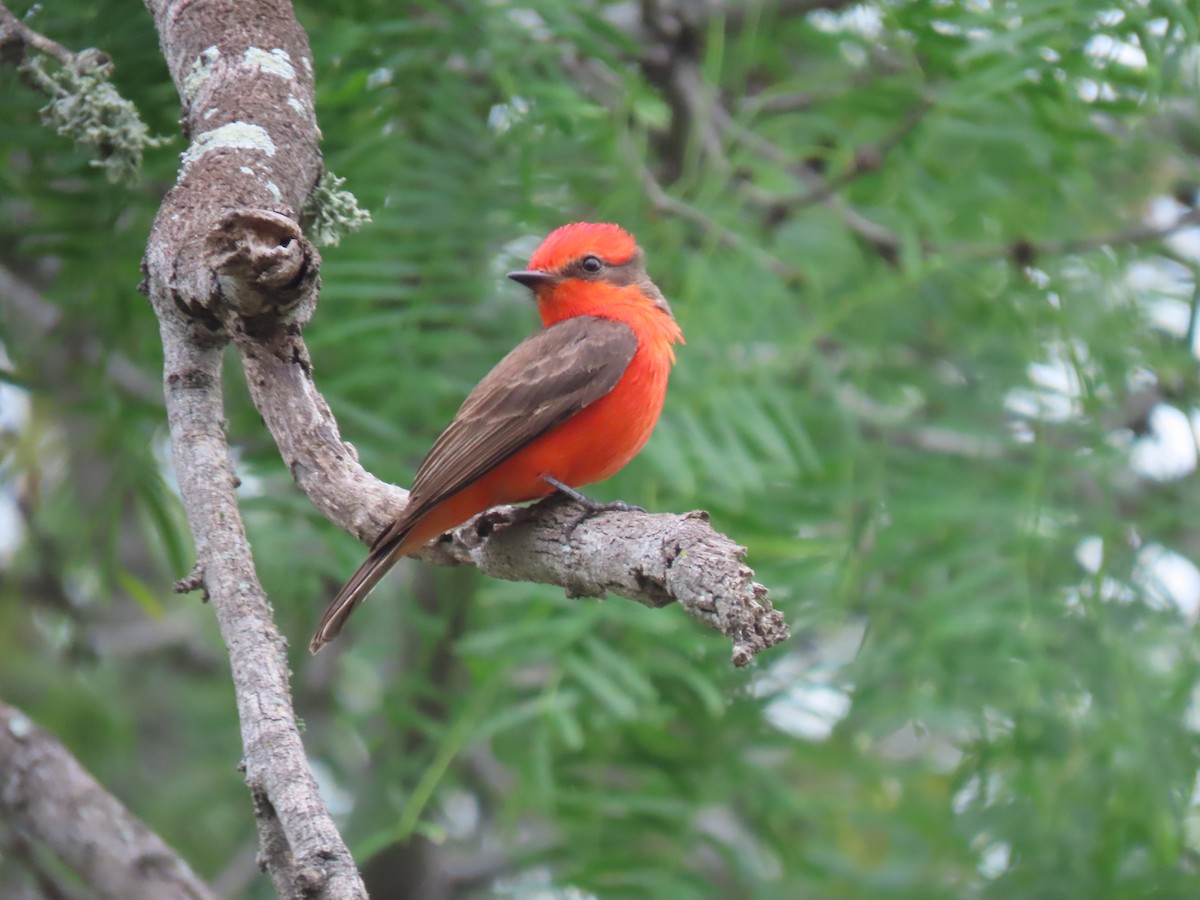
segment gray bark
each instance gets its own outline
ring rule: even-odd
[[[292,707],[285,641],[275,626],[268,601],[257,577],[236,499],[221,395],[220,362],[230,332],[252,327],[261,313],[303,315],[311,311],[316,295],[317,254],[298,236],[298,210],[320,174],[310,50],[289,3],[275,0],[152,0],[150,4],[164,53],[182,101],[184,130],[190,140],[177,182],[164,199],[151,234],[144,262],[146,292],[159,318],[164,350],[164,384],[174,460],[182,498],[196,543],[197,563],[229,653],[244,746],[243,764],[259,828],[261,862],[281,897],[362,898],[366,895],[353,860],[320,797],[302,745]]]
[[[19,710],[0,702],[0,817],[24,838],[46,847],[87,885],[93,896],[107,900],[215,900],[215,896],[178,855],[97,782],[53,736],[36,725]]]

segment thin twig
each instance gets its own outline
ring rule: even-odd
[[[4,4],[0,2],[0,57],[12,54],[18,63],[23,60],[26,48],[30,48],[50,56],[63,65],[70,65],[76,60],[76,55],[61,45],[33,30],[15,16]]]
[[[811,205],[827,201],[862,175],[879,170],[890,152],[914,131],[932,105],[932,99],[926,96],[904,117],[901,123],[880,141],[857,148],[852,163],[832,178],[822,179],[821,183],[807,191],[793,196],[782,195],[774,198],[774,205],[793,211]]]
[[[971,261],[981,259],[1008,258],[1019,265],[1026,266],[1033,265],[1039,257],[1050,257],[1089,252],[1100,248],[1142,244],[1161,240],[1187,228],[1200,225],[1200,209],[1191,209],[1166,226],[1143,223],[1096,235],[1035,241],[1025,238],[1020,238],[1004,243],[964,243],[941,248],[931,245],[925,248],[928,255],[941,255],[957,261]]]
[[[822,203],[839,216],[846,227],[869,244],[886,262],[895,263],[903,243],[899,235],[855,210],[827,186],[821,176],[806,165],[793,159],[783,149],[737,122],[722,106],[718,105],[713,118],[719,127],[769,161],[782,167],[807,186],[807,192],[800,198]],[[743,195],[759,203],[773,206],[783,199],[785,210],[791,211],[784,198],[754,191],[750,185],[742,185]]]
[[[756,258],[780,277],[792,281],[803,281],[805,277],[800,269],[781,260],[759,246],[708,215],[696,207],[668,194],[645,164],[638,164],[638,174],[644,190],[653,208],[657,211],[675,216],[696,226],[719,242]]]

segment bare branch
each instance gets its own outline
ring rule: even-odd
[[[214,900],[214,896],[172,849],[106,791],[53,736],[36,725],[23,712],[0,702],[0,815],[27,839],[47,848],[81,878],[96,897],[118,900]]]
[[[903,245],[900,236],[849,206],[836,192],[852,179],[878,166],[886,152],[908,134],[925,111],[925,103],[879,146],[863,148],[853,168],[838,182],[830,184],[804,164],[757,133],[737,122],[720,101],[716,87],[707,83],[695,54],[701,31],[711,14],[724,14],[729,28],[736,9],[720,3],[682,3],[677,0],[655,0],[642,4],[640,18],[621,6],[612,7],[607,14],[610,21],[631,36],[639,45],[637,61],[649,80],[658,88],[672,112],[670,125],[661,137],[662,157],[666,160],[664,180],[673,181],[682,173],[684,156],[690,141],[695,140],[714,170],[732,174],[722,146],[727,138],[743,144],[798,179],[805,188],[801,194],[780,196],[763,192],[747,182],[734,182],[738,192],[757,205],[790,213],[794,206],[822,203],[839,217],[847,228],[889,263],[896,263]],[[688,221],[727,244],[751,253],[784,278],[796,278],[799,271],[685,202],[671,196],[654,175],[642,165],[641,180],[655,208]],[[595,63],[567,59],[564,63],[586,90],[609,102],[620,93],[620,79]],[[779,1],[776,5],[784,14],[845,5],[841,3]]]
[[[883,164],[888,153],[902,142],[917,126],[931,107],[933,100],[929,97],[923,97],[892,131],[878,142],[861,146],[855,150],[853,161],[841,173],[825,180],[802,163],[794,162],[792,168],[803,172],[811,186],[808,190],[797,195],[775,195],[770,201],[773,206],[793,212],[803,207],[828,201],[838,192],[863,175],[878,170]]]
[[[56,42],[31,29],[14,15],[4,4],[0,3],[0,57],[18,62],[23,62],[28,48],[50,56],[65,66],[72,64],[76,55]]]
[[[653,208],[659,212],[675,216],[696,226],[703,232],[723,244],[755,257],[768,268],[784,279],[802,281],[804,277],[802,270],[781,260],[753,242],[713,218],[698,208],[669,194],[644,164],[635,163],[644,190]]]
[[[260,840],[260,861],[281,897],[364,898],[365,892],[354,863],[320,797],[301,742],[291,702],[286,648],[257,577],[234,492],[235,481],[225,432],[219,369],[231,319],[252,330],[259,316],[296,323],[311,313],[316,297],[318,257],[298,230],[298,212],[319,174],[311,56],[306,37],[287,0],[149,0],[165,56],[183,102],[186,132],[192,137],[176,185],[165,198],[151,234],[144,263],[145,288],[159,318],[164,348],[164,380],[173,454],[181,494],[196,544],[197,563],[228,649],[242,732],[245,777],[253,799]],[[199,586],[193,577],[182,586]]]
[[[985,243],[952,245],[946,248],[926,247],[929,252],[939,252],[952,259],[965,260],[1008,258],[1019,266],[1031,266],[1040,258],[1090,252],[1105,247],[1115,247],[1151,243],[1167,238],[1184,229],[1200,225],[1200,209],[1190,209],[1173,221],[1162,225],[1140,223],[1100,234],[1038,241],[1021,238],[1005,243]]]
[[[742,185],[742,193],[757,204],[781,209],[789,213],[800,206],[821,203],[838,215],[846,227],[875,250],[884,261],[894,264],[903,245],[900,236],[850,207],[820,175],[762,136],[737,122],[721,105],[715,107],[714,120],[717,127],[759,154],[765,159],[785,169],[806,186],[804,193],[796,196],[767,194]],[[851,180],[862,172],[855,172],[845,180]],[[909,133],[906,128],[900,135]]]

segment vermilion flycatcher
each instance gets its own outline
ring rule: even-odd
[[[555,229],[532,255],[528,269],[507,276],[533,290],[544,327],[519,344],[476,386],[418,468],[404,512],[379,535],[364,562],[329,605],[309,646],[314,654],[339,633],[349,615],[400,557],[413,553],[431,539],[494,506],[538,499],[560,489],[583,501],[572,489],[607,478],[627,464],[646,443],[659,417],[674,356],[672,345],[683,340],[665,297],[646,274],[643,254],[630,234],[613,224],[576,223]]]

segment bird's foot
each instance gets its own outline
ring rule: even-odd
[[[571,520],[565,529],[564,542],[568,542],[579,525],[588,519],[603,512],[645,512],[645,508],[621,501],[614,501],[603,503],[590,498],[552,476],[543,476],[544,480],[560,493],[582,507],[580,513]]]

